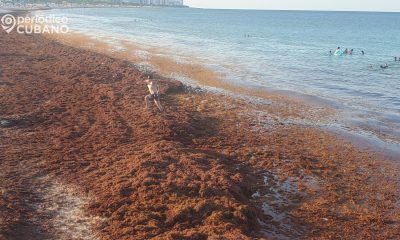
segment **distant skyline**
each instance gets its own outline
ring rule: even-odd
[[[344,11],[372,11],[395,12],[400,12],[400,0],[184,0],[184,4],[191,7],[204,8],[229,9],[255,9],[278,10],[321,10]]]

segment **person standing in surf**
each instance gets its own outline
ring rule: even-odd
[[[158,84],[151,81],[150,77],[149,75],[145,82],[146,83],[150,94],[145,96],[145,105],[147,110],[148,106],[148,105],[150,101],[154,101],[155,104],[161,112],[163,109],[162,105],[161,107],[160,98],[160,89]]]
[[[334,55],[340,55],[341,53],[341,47],[337,47],[337,48],[334,53]]]

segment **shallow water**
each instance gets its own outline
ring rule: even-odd
[[[77,9],[44,11],[37,14],[64,16],[69,18],[69,27],[73,30],[115,43],[122,40],[162,50],[162,55],[172,57],[178,62],[196,62],[216,72],[222,73],[226,80],[234,84],[259,89],[285,91],[288,95],[292,92],[324,99],[332,105],[343,110],[343,124],[357,131],[375,135],[385,141],[400,143],[400,77],[400,62],[394,62],[394,56],[400,56],[399,44],[400,40],[400,13],[324,12],[284,11],[218,10],[158,8],[132,8],[130,9]],[[329,50],[333,51],[338,46],[355,50],[353,56],[334,56],[329,54]],[[389,63],[389,69],[381,69],[380,64]],[[361,55],[361,50],[365,51],[365,55]]]

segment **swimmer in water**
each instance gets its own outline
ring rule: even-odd
[[[388,64],[383,65],[379,66],[382,68],[380,69],[387,69],[389,67]]]
[[[334,54],[336,55],[340,54],[341,48],[342,47],[337,47],[337,49],[336,49]]]

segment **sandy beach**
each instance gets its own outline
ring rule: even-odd
[[[146,94],[146,74],[135,68],[134,62],[89,50],[72,47],[39,35],[26,35],[1,31],[0,36],[0,216],[0,239],[395,239],[400,238],[399,168],[393,161],[370,151],[363,150],[344,138],[320,129],[298,125],[281,119],[301,118],[310,112],[304,108],[298,108],[290,101],[272,96],[269,104],[252,104],[245,99],[209,92],[203,89],[188,87],[177,81],[152,72],[152,76],[162,87],[161,101],[166,110],[160,112],[153,106],[146,111],[143,99]],[[320,118],[326,115],[315,114]]]

